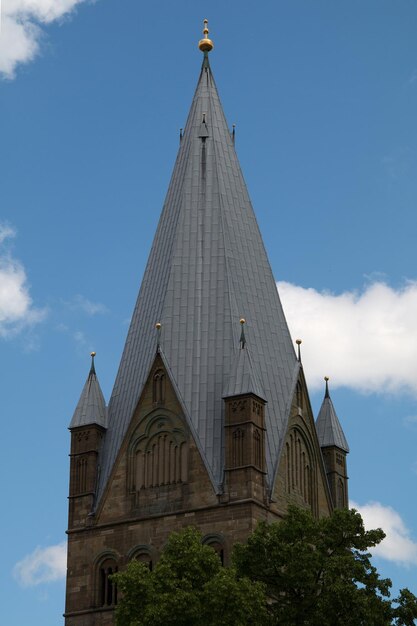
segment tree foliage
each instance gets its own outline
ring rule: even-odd
[[[413,626],[417,617],[417,598],[407,589],[401,590],[399,597],[393,600],[390,595],[391,581],[380,577],[370,560],[368,549],[378,544],[385,535],[381,529],[365,531],[361,516],[354,510],[338,510],[330,517],[317,520],[307,511],[291,507],[284,521],[272,524],[260,523],[246,543],[235,545],[233,552],[233,567],[223,568],[219,558],[211,547],[203,545],[201,533],[192,527],[171,535],[153,572],[143,563],[133,560],[126,570],[115,575],[121,597],[116,613],[116,626],[276,626],[336,626]]]
[[[251,580],[264,583],[269,601],[268,605],[272,624],[314,626],[333,626],[338,623],[347,626],[382,626],[395,624],[399,626],[412,626],[417,615],[417,599],[409,590],[401,590],[399,598],[392,600],[390,596],[391,581],[380,577],[370,560],[368,549],[378,544],[386,536],[381,529],[366,531],[360,514],[354,510],[336,510],[331,517],[316,519],[307,511],[291,507],[284,521],[272,524],[260,523],[245,545],[236,545],[234,551],[234,563],[238,574],[248,576]]]
[[[179,533],[172,533],[154,570],[150,571],[146,564],[133,560],[126,570],[114,576],[122,596],[116,610],[116,626],[245,626],[249,624],[256,626],[264,626],[268,620],[263,583],[249,581],[246,577],[238,578],[233,568],[223,568],[219,557],[211,547],[202,544],[202,534],[195,529],[190,527]]]

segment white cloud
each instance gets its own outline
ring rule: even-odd
[[[40,43],[43,33],[41,26],[60,20],[67,16],[75,9],[77,5],[89,0],[2,0],[1,6],[2,10],[0,40],[0,75],[10,79],[14,77],[16,68],[19,64],[28,62],[34,59],[39,52]]]
[[[15,231],[9,226],[0,224],[0,337],[7,338],[13,336],[26,327],[31,326],[41,321],[46,316],[46,311],[34,308],[29,292],[25,270],[20,262],[12,257],[6,249],[4,244],[7,239],[15,236]]]
[[[364,521],[365,528],[369,530],[377,528],[382,528],[386,535],[385,539],[377,546],[371,550],[374,555],[401,565],[417,565],[417,544],[410,536],[410,532],[397,512],[391,506],[385,506],[378,502],[370,502],[362,506],[356,503],[351,501],[349,505],[359,511]]]
[[[66,572],[67,550],[67,545],[65,541],[62,543],[44,548],[37,547],[33,552],[25,557],[15,565],[13,572],[14,576],[21,586],[27,587],[39,585],[39,584],[57,581],[65,578]]]
[[[97,314],[103,314],[108,312],[107,308],[104,304],[97,302],[93,302],[81,294],[77,294],[74,298],[72,302],[69,303],[70,308],[83,311],[85,313],[90,316],[93,316]]]
[[[333,386],[344,386],[364,392],[399,392],[405,390],[417,395],[417,281],[410,281],[396,291],[380,280],[367,285],[361,292],[350,291],[339,294],[318,291],[312,288],[305,288],[285,282],[278,283],[279,292],[290,329],[294,339],[299,337],[303,340],[302,349],[302,358],[310,388],[320,388],[323,384],[323,375],[330,375]]]

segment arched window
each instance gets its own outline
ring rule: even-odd
[[[98,607],[109,607],[117,604],[117,586],[115,582],[111,580],[111,576],[116,573],[117,573],[118,569],[115,559],[111,557],[108,557],[101,561],[98,567],[98,575],[97,577],[98,587],[97,591]]]
[[[243,460],[244,456],[243,451],[244,431],[238,428],[233,433],[232,456],[232,462],[234,467],[237,467],[243,465]]]
[[[313,484],[313,462],[310,447],[304,434],[298,428],[292,428],[287,439],[285,447],[285,465],[286,487],[288,493],[293,493],[301,498],[308,506],[313,506],[313,495],[314,491]]]
[[[163,404],[164,400],[164,391],[165,375],[163,370],[157,370],[153,377],[153,404]]]
[[[337,508],[344,508],[345,506],[345,490],[343,481],[340,477],[338,480],[337,487]]]
[[[84,493],[87,489],[87,458],[83,457],[77,459],[76,466],[76,483],[75,481],[76,489],[76,493],[79,494]]]
[[[208,535],[202,539],[202,543],[209,546],[215,550],[221,561],[223,567],[225,563],[225,554],[223,538],[219,535]]]
[[[152,548],[146,545],[140,545],[131,550],[128,556],[129,560],[136,560],[141,562],[148,566],[149,570],[152,571],[154,563],[155,556],[154,552]]]
[[[254,464],[256,467],[261,468],[262,466],[261,439],[261,436],[259,430],[255,429],[253,433],[253,438],[254,460]]]
[[[154,416],[145,418],[134,434],[130,445],[129,458],[129,483],[131,492],[138,493],[142,490],[155,487],[185,483],[188,479],[188,441],[182,424],[176,415],[164,415],[155,412]]]

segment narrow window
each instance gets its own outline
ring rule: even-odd
[[[255,430],[253,434],[254,452],[254,463],[256,467],[260,468],[262,467],[261,458],[261,438],[260,434],[258,430]]]
[[[163,370],[157,370],[153,378],[153,404],[162,404],[164,401],[164,382],[165,376]]]
[[[233,451],[232,458],[233,466],[236,467],[243,465],[243,444],[244,432],[240,429],[238,429],[233,432]]]
[[[99,606],[104,607],[109,606],[113,606],[117,604],[117,587],[115,582],[111,580],[111,576],[119,571],[116,564],[113,559],[106,559],[101,565],[99,569],[99,592],[98,594]]]

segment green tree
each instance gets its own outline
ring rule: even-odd
[[[245,544],[236,544],[232,560],[239,576],[248,576],[252,581],[262,582],[266,587],[271,624],[298,626],[333,626],[340,624],[347,626],[382,626],[395,624],[399,626],[412,626],[417,618],[417,598],[407,589],[401,590],[399,598],[390,600],[391,580],[380,578],[376,569],[371,563],[368,549],[378,544],[385,536],[381,529],[365,531],[361,515],[354,510],[336,510],[331,517],[315,519],[310,512],[292,507],[283,522],[268,524],[261,522]]]
[[[246,577],[237,578],[234,568],[223,568],[218,556],[212,548],[202,544],[202,534],[194,528],[187,528],[183,531],[171,535],[153,572],[143,563],[133,560],[124,571],[113,576],[122,595],[116,610],[116,626],[244,626],[248,625],[265,626],[269,619],[266,606],[264,587],[262,583],[249,581]]]

